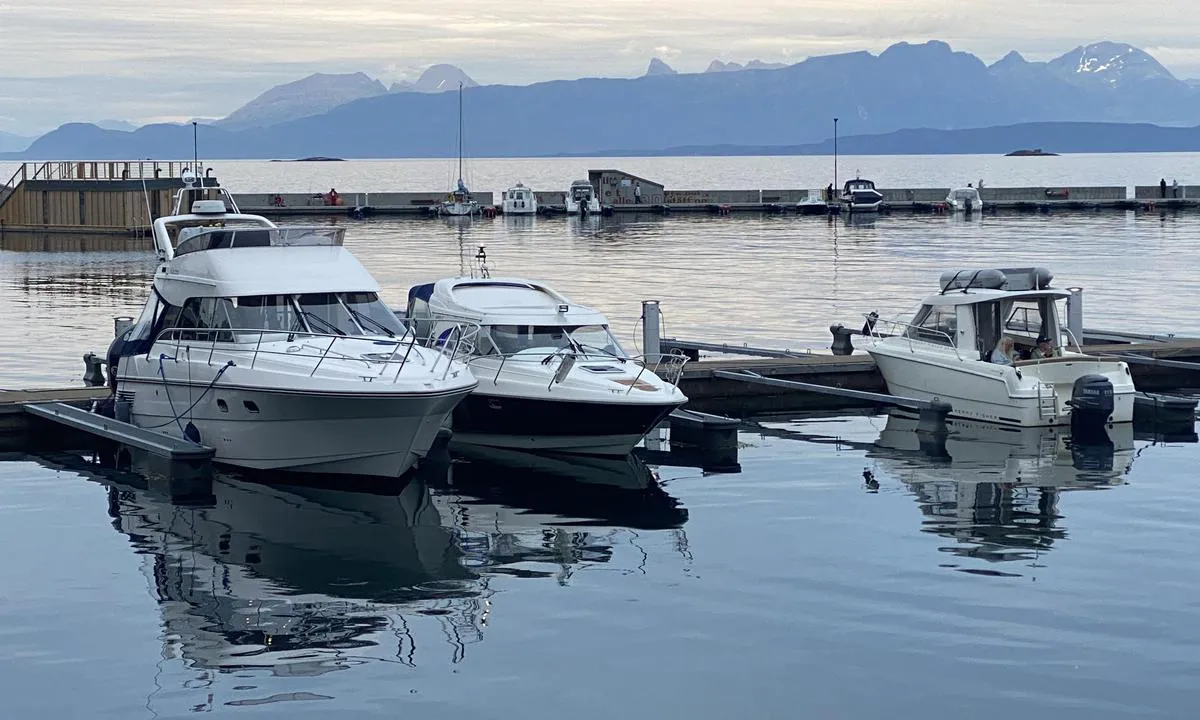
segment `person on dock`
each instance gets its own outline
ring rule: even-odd
[[[1164,199],[1167,197],[1166,190],[1167,186],[1165,178],[1161,178],[1159,183],[1160,189],[1160,197]]]
[[[642,204],[642,191],[641,187],[640,182],[635,182],[634,191],[634,196],[635,204]]]
[[[327,201],[330,206],[335,206],[340,204],[340,197],[336,189],[332,188],[326,196]]]
[[[993,363],[1007,365],[1013,364],[1014,360],[1014,339],[1008,336],[1003,336],[998,342],[991,354],[989,360]]]

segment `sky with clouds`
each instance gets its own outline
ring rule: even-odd
[[[880,51],[895,42],[939,39],[991,63],[1013,48],[1032,60],[1046,60],[1082,44],[1102,40],[1124,41],[1147,50],[1180,78],[1200,77],[1200,39],[1192,22],[1180,22],[1181,0],[875,0],[847,14],[847,0],[602,0],[576,4],[555,0],[429,2],[410,0],[353,0],[344,4],[320,0],[221,0],[209,3],[171,3],[160,0],[0,0],[0,130],[33,134],[69,121],[132,120],[138,122],[224,116],[271,86],[315,72],[365,72],[386,82],[417,77],[422,67],[441,62],[459,65],[480,83],[520,84],[585,76],[630,77],[642,74],[651,56],[660,56],[681,72],[700,72],[711,60],[797,62],[809,56],[859,50]]]

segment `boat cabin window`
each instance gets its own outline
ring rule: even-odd
[[[237,298],[236,317],[238,328],[257,330],[269,330],[289,332],[305,332],[306,328],[295,308],[289,296],[275,295],[271,296],[246,296]]]
[[[189,298],[182,307],[175,312],[168,311],[165,315],[165,320],[174,320],[171,326],[179,330],[174,339],[206,342],[233,342],[234,338],[230,330],[235,327],[231,322],[230,313],[231,304],[227,298]],[[225,332],[211,332],[218,329]]]
[[[531,349],[554,350],[572,348],[586,353],[624,357],[624,352],[615,338],[605,325],[557,326],[508,325],[494,325],[489,328],[492,343],[499,354],[511,354]]]
[[[402,324],[374,292],[350,292],[346,293],[318,293],[295,296],[287,295],[246,296],[235,298],[191,298],[181,307],[167,306],[159,324],[159,328],[179,330],[171,339],[225,342],[255,342],[281,339],[269,336],[271,332],[284,336],[293,333],[360,336],[365,335],[400,337],[406,333]],[[233,331],[215,333],[210,330]]]
[[[955,306],[942,306],[938,307],[926,305],[921,308],[904,334],[908,338],[952,347],[957,327],[956,310]]]
[[[1036,300],[1020,300],[1013,302],[1012,306],[1005,324],[1004,329],[1035,337],[1045,331],[1041,308],[1042,303]]]

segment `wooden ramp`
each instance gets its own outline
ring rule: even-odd
[[[25,404],[24,410],[34,416],[103,438],[171,460],[207,460],[212,458],[215,452],[213,448],[164,435],[62,403]]]

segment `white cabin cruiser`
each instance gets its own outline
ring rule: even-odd
[[[600,214],[601,210],[600,202],[591,183],[587,180],[575,180],[571,185],[564,199],[564,204],[567,214],[584,216]]]
[[[877,365],[892,395],[948,402],[952,416],[1022,427],[1071,425],[1081,430],[1132,421],[1135,389],[1127,364],[1117,359],[1087,355],[1081,350],[1080,339],[1061,326],[1057,305],[1072,293],[1050,287],[1051,273],[1043,268],[954,270],[941,275],[941,292],[926,299],[910,322],[890,323],[896,334],[886,335],[876,329],[879,323],[869,316],[870,345],[866,348]]]
[[[950,191],[945,201],[947,208],[952,211],[969,214],[975,211],[983,212],[983,203],[978,189],[970,185],[964,188],[957,188]]]
[[[466,365],[450,355],[423,347],[378,297],[379,286],[363,266],[342,246],[344,230],[330,227],[277,226],[261,216],[241,214],[228,193],[219,187],[188,185],[177,194],[174,214],[153,221],[153,234],[159,262],[148,301],[138,320],[118,336],[109,350],[109,379],[115,393],[117,416],[136,425],[214,447],[217,462],[254,469],[394,476],[407,471],[429,450],[449,413],[477,384]]]
[[[477,323],[481,328],[468,361],[480,385],[453,413],[454,442],[531,450],[551,450],[598,455],[626,455],[646,434],[687,399],[675,384],[685,358],[671,354],[648,366],[627,355],[610,331],[607,318],[596,310],[576,304],[546,285],[519,278],[503,279],[456,277],[414,287],[409,291],[408,317],[418,335],[437,338],[461,322]]]
[[[876,189],[873,181],[859,178],[845,181],[841,197],[841,202],[849,212],[874,212],[878,210],[883,200],[883,195]]]
[[[537,213],[538,207],[536,197],[533,191],[521,183],[503,192],[502,213],[506,215],[532,215]]]

